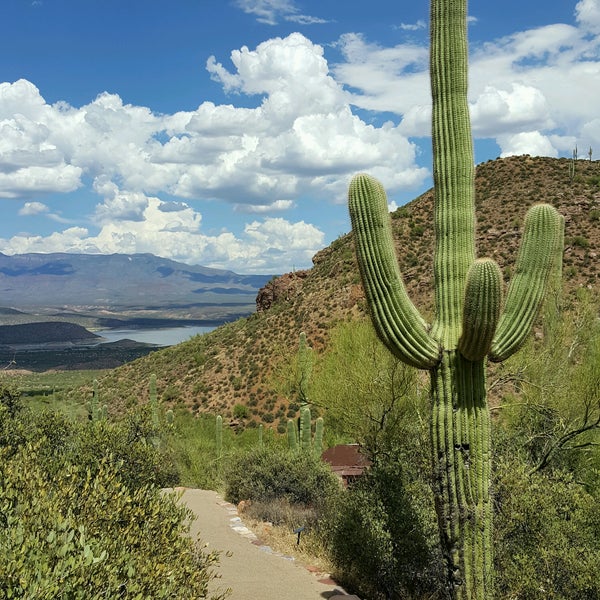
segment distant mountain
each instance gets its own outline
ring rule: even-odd
[[[0,346],[7,346],[27,344],[32,344],[39,345],[44,344],[89,343],[98,342],[101,337],[76,324],[56,322],[47,322],[45,323],[33,323],[17,325],[0,326]]]
[[[27,312],[41,308],[92,313],[105,312],[109,314],[128,312],[135,315],[141,311],[162,313],[172,310],[179,310],[178,318],[218,318],[227,312],[236,315],[248,314],[254,310],[257,291],[270,279],[272,275],[241,275],[230,271],[183,264],[149,254],[133,254],[93,255],[58,253],[50,254],[28,254],[8,256],[0,253],[0,306]],[[2,316],[8,316],[8,311],[3,311]],[[218,307],[228,307],[225,312]]]

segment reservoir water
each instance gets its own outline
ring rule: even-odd
[[[155,329],[116,329],[98,330],[94,332],[107,340],[102,343],[113,342],[125,339],[129,339],[138,342],[164,346],[172,346],[187,340],[196,335],[206,333],[211,331],[216,328],[213,326],[188,326],[184,327],[179,327]]]

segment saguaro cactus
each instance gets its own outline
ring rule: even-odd
[[[300,415],[300,446],[303,451],[310,451],[311,447],[311,412],[309,406],[305,406],[301,408]]]
[[[154,373],[150,375],[149,390],[149,399],[151,411],[152,424],[154,429],[158,429],[160,423],[159,416],[158,404],[157,387],[157,379]]]
[[[489,600],[493,597],[492,508],[490,493],[491,454],[489,410],[486,401],[485,360],[502,361],[518,350],[531,330],[560,241],[564,221],[551,205],[532,206],[526,218],[523,240],[502,312],[502,282],[499,267],[490,259],[475,259],[474,162],[467,99],[467,73],[466,0],[432,0],[430,72],[433,105],[432,126],[435,198],[434,209],[435,250],[434,255],[435,319],[428,325],[407,295],[395,255],[385,192],[381,184],[367,174],[356,175],[350,186],[349,205],[360,271],[374,327],[384,344],[406,364],[430,371],[432,408],[431,430],[434,494],[442,547],[447,566],[448,593],[455,599]]]
[[[301,332],[299,336],[298,359],[299,378],[298,387],[298,399],[301,404],[305,404],[308,403],[308,390],[310,379],[312,372],[313,360],[312,349],[308,344],[305,332]]]
[[[223,420],[221,415],[217,415],[215,423],[215,441],[216,455],[218,462],[222,458],[223,438]]]

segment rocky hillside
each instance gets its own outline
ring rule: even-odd
[[[195,410],[231,413],[233,405],[242,404],[249,407],[250,421],[265,417],[268,422],[285,422],[290,403],[280,385],[296,352],[299,332],[305,331],[310,344],[319,352],[324,352],[331,328],[341,320],[363,318],[365,314],[364,300],[354,256],[351,234],[347,234],[314,256],[312,269],[285,275],[268,283],[258,294],[256,314],[223,326],[208,334],[149,356],[115,370],[102,379],[101,385],[106,399],[114,408],[147,399],[148,375],[155,372],[165,401],[182,403]],[[524,216],[529,205],[542,201],[554,204],[566,218],[565,281],[568,291],[583,286],[598,290],[600,281],[598,258],[600,250],[600,161],[578,161],[575,179],[570,179],[568,159],[535,158],[524,156],[494,160],[478,166],[476,180],[478,219],[478,254],[495,257],[508,278],[516,255]],[[429,191],[392,214],[400,265],[411,297],[425,313],[432,308],[432,270],[433,234],[431,222],[433,194]]]

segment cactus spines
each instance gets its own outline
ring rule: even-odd
[[[560,250],[563,220],[551,205],[535,206],[529,211],[515,272],[501,310],[502,282],[499,267],[490,259],[475,260],[474,160],[467,100],[467,0],[431,0],[431,38],[430,71],[433,106],[432,119],[435,249],[434,254],[435,318],[429,327],[407,295],[396,259],[385,193],[380,183],[368,175],[356,175],[349,187],[349,206],[359,266],[374,327],[384,344],[405,363],[430,371],[432,406],[431,430],[432,444],[433,486],[441,542],[447,569],[448,595],[457,600],[490,600],[493,596],[492,504],[490,495],[491,463],[490,418],[486,398],[484,359],[503,360],[518,350],[529,333],[543,299],[549,274]]]

